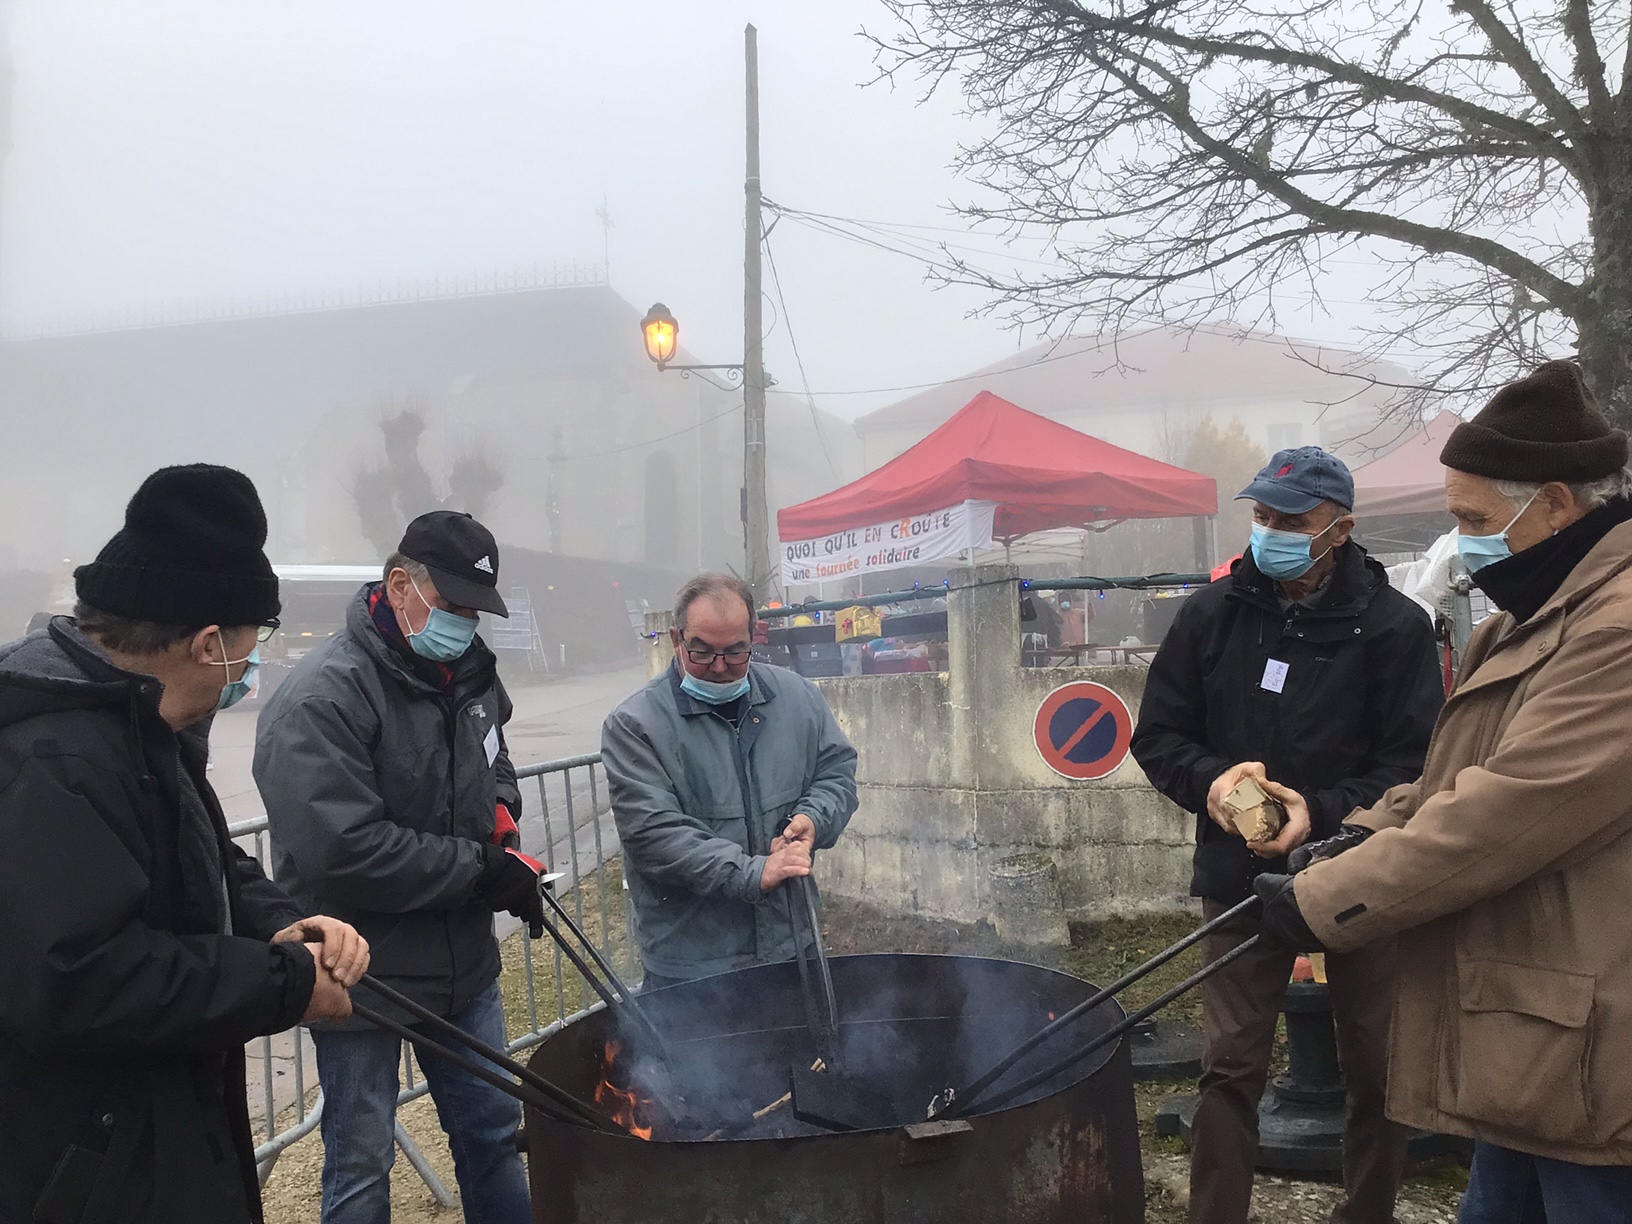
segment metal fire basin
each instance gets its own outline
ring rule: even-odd
[[[788,1090],[790,1065],[813,1054],[794,963],[758,966],[657,991],[642,998],[658,1026],[672,1037],[687,1120],[678,1133],[660,1124],[651,1142],[553,1122],[529,1107],[526,1124],[534,1224],[971,1224],[1137,1224],[1144,1219],[1144,1193],[1129,1049],[1121,1041],[1006,1106],[950,1123],[923,1124],[927,1102],[945,1085],[967,1082],[1058,1013],[1090,997],[1095,986],[1059,972],[1010,961],[938,955],[864,955],[833,958],[832,969],[841,1018],[839,1065],[888,1091],[896,1112],[873,1129],[834,1133],[796,1121],[784,1106],[767,1137],[703,1139],[704,1127],[747,1119]],[[600,1081],[607,1038],[626,1043],[634,1087],[659,1101],[672,1101],[676,1086],[604,1009],[564,1029],[537,1047],[530,1066],[586,1100]],[[1032,1054],[1011,1074],[1018,1076],[1112,1026],[1124,1015],[1113,1000]]]

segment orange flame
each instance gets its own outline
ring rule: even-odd
[[[619,1042],[608,1040],[603,1057],[603,1076],[594,1091],[593,1098],[597,1106],[616,1123],[638,1139],[649,1141],[653,1133],[654,1102],[650,1099],[638,1096],[631,1088],[621,1088],[612,1083],[610,1077],[622,1048]]]

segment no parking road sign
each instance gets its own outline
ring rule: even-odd
[[[1095,780],[1109,775],[1127,759],[1134,724],[1126,703],[1112,690],[1094,682],[1073,682],[1054,690],[1041,702],[1034,724],[1034,741],[1043,761],[1057,773],[1072,780]]]

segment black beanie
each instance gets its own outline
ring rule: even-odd
[[[1501,387],[1475,417],[1456,426],[1443,448],[1439,460],[1448,468],[1493,479],[1538,483],[1553,481],[1579,483],[1610,476],[1627,466],[1629,450],[1626,432],[1611,427],[1575,362],[1550,361],[1537,368],[1530,376]]]
[[[93,563],[75,569],[76,591],[81,601],[108,614],[166,625],[232,627],[267,623],[279,614],[278,581],[263,551],[268,532],[266,515],[252,481],[241,472],[222,466],[195,464],[161,469],[147,478],[128,503],[124,527],[104,546]]]

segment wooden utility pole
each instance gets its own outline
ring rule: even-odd
[[[744,285],[744,398],[745,432],[743,521],[745,536],[745,577],[762,603],[770,593],[769,525],[766,486],[765,405],[766,381],[763,356],[761,261],[762,232],[758,97],[757,31],[751,23],[745,29],[746,103],[746,143]]]

